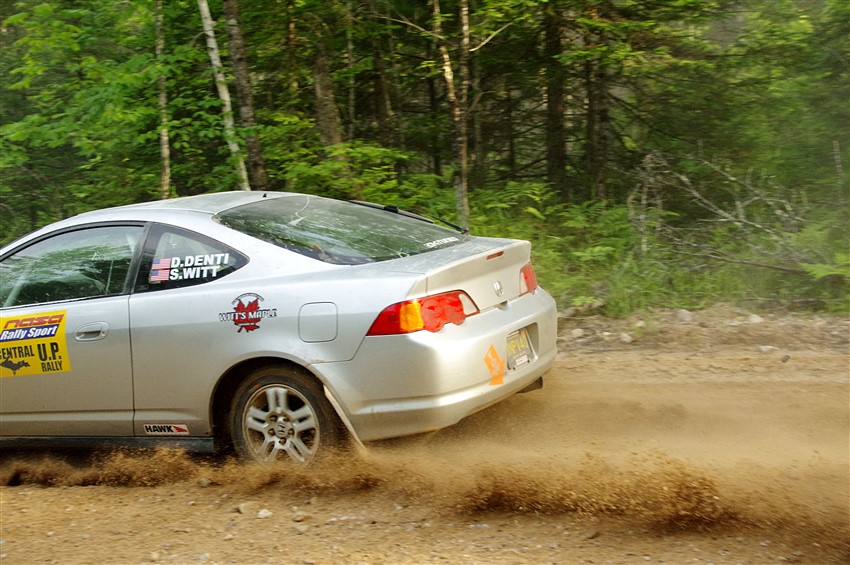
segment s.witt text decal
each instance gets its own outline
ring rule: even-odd
[[[150,283],[201,278],[213,278],[217,276],[219,271],[227,267],[229,263],[229,253],[216,253],[218,254],[194,255],[182,257],[175,257],[155,258],[152,265],[149,279]]]

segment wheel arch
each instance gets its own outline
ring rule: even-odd
[[[231,367],[219,380],[213,392],[210,407],[210,419],[216,450],[229,450],[232,445],[232,440],[229,422],[229,414],[234,395],[241,384],[253,371],[269,366],[277,366],[287,368],[298,372],[316,381],[322,388],[334,411],[343,431],[359,444],[360,442],[338,400],[318,376],[307,368],[290,360],[282,358],[269,356],[264,356],[245,360]]]

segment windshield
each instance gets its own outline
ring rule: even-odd
[[[293,195],[284,197],[266,199],[229,209],[218,214],[215,218],[223,225],[292,251],[332,264],[353,265],[381,261],[423,253],[435,249],[451,246],[467,240],[469,236],[436,225],[432,223],[382,209],[308,195]]]

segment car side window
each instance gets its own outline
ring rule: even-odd
[[[7,307],[117,295],[125,292],[131,264],[143,232],[143,226],[99,226],[62,233],[36,242],[5,258],[0,264],[0,306]]]
[[[248,262],[247,258],[237,251],[213,239],[191,231],[169,226],[158,225],[154,227],[146,244],[136,285],[136,292],[145,292],[186,287],[217,280],[233,272]]]

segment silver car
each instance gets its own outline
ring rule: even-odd
[[[392,207],[278,192],[225,192],[94,211],[49,225],[4,247],[0,257],[0,445],[168,445],[205,450],[233,447],[241,457],[259,460],[292,459],[303,463],[338,445],[421,433],[446,427],[517,392],[538,389],[556,354],[556,308],[554,300],[537,284],[530,260],[530,244],[524,241],[475,237]]]

